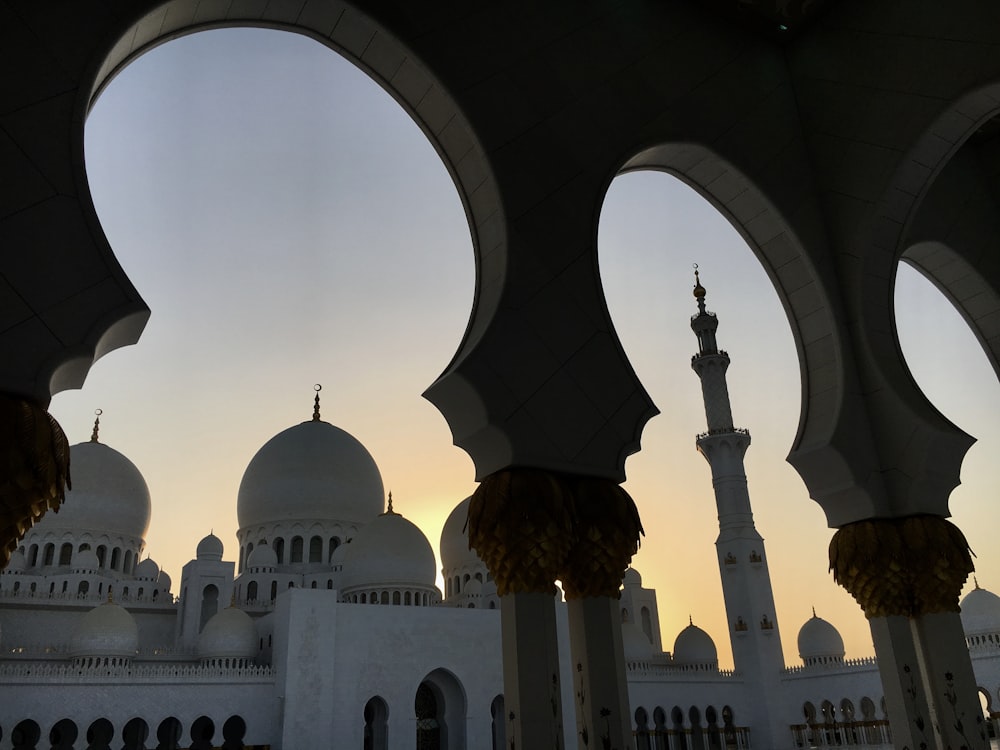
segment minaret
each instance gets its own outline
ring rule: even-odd
[[[727,352],[718,348],[716,337],[718,322],[716,315],[706,309],[705,292],[696,269],[694,293],[699,312],[691,318],[691,326],[698,339],[699,351],[692,358],[692,367],[701,381],[708,430],[697,436],[696,445],[711,467],[720,531],[716,544],[735,668],[745,678],[747,685],[758,684],[763,688],[758,710],[774,716],[767,708],[768,698],[777,696],[779,678],[784,662],[764,544],[754,525],[743,459],[752,439],[747,429],[734,427],[726,377],[730,359]],[[772,726],[772,731],[780,731],[780,726]],[[775,725],[769,717],[765,722]]]

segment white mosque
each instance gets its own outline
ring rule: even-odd
[[[128,458],[101,441],[96,422],[91,441],[72,446],[73,488],[59,512],[48,514],[27,533],[0,581],[0,748],[311,748],[495,750],[509,746],[503,691],[500,602],[490,573],[468,544],[465,527],[469,498],[458,504],[443,527],[440,545],[444,591],[437,589],[434,550],[422,531],[386,503],[380,472],[366,448],[344,430],[322,420],[318,393],[312,418],[269,439],[250,461],[239,487],[237,547],[229,552],[214,534],[202,539],[176,584],[145,552],[152,502],[142,474]],[[743,466],[750,432],[733,427],[725,375],[730,357],[716,345],[717,317],[705,309],[705,288],[695,285],[698,312],[691,321],[700,346],[691,363],[702,382],[708,426],[696,444],[711,465],[721,520],[717,548],[736,670],[720,670],[714,638],[692,623],[665,650],[659,627],[656,591],[643,586],[639,571],[627,569],[621,588],[622,636],[636,750],[852,746],[889,748],[891,740],[876,659],[847,659],[837,628],[814,614],[797,632],[798,664],[786,665],[763,541],[754,526]],[[987,712],[1000,691],[1000,598],[978,586],[962,601],[962,621]],[[561,679],[564,737],[575,738],[573,679]],[[562,674],[571,675],[565,607],[558,606]],[[987,728],[994,737],[996,719],[989,713]]]

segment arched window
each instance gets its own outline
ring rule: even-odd
[[[142,599],[142,598],[144,594],[144,587],[139,587],[137,594],[137,599]]]
[[[475,575],[475,579],[481,583],[483,582],[483,577],[481,572],[477,572]]]
[[[463,583],[468,583],[471,578],[470,574],[466,572],[463,579]]]
[[[640,612],[641,628],[652,644],[654,642],[651,617],[650,611],[648,607],[643,606]]]
[[[25,748],[35,748],[41,736],[41,731],[39,725],[33,720],[28,719],[20,722],[11,730],[10,740],[14,749]]]
[[[382,698],[375,696],[366,703],[363,714],[364,721],[363,742],[363,750],[388,750],[388,729],[387,725],[388,707]]]
[[[404,604],[407,605],[412,605],[412,603],[411,592],[407,591],[404,595]]]
[[[453,588],[453,592],[456,596],[461,593],[461,581],[460,576],[456,575],[454,578]]]
[[[49,742],[54,750],[73,750],[74,744],[78,736],[78,729],[75,723],[68,719],[63,719],[54,724],[49,734]]]
[[[180,721],[174,717],[168,717],[159,724],[157,731],[157,738],[160,748],[167,748],[171,750],[178,748],[182,735],[182,726]]]
[[[99,567],[103,569],[106,565],[107,549],[105,545],[99,545],[96,550],[97,555],[99,563]]]
[[[328,557],[328,562],[332,562],[333,555],[335,551],[339,546],[341,542],[339,537],[330,537]]]
[[[648,714],[644,708],[640,707],[636,709],[634,716],[636,725],[634,731],[637,750],[652,750],[651,738],[648,723]]]
[[[89,582],[84,580],[79,582],[77,594],[79,597],[83,597],[87,595],[89,591]]]
[[[299,563],[303,562],[303,540],[301,536],[296,536],[291,539],[290,563]]]
[[[364,604],[367,603],[367,598],[365,593],[361,593],[360,596],[360,603]]]
[[[389,605],[389,591],[381,591],[380,603],[384,605]]]
[[[273,548],[279,565],[284,563],[284,539],[281,537],[277,537],[274,541]]]
[[[119,570],[120,563],[121,559],[121,550],[118,546],[112,549],[111,562],[110,566],[112,570]]]
[[[317,587],[317,581],[315,580],[314,579],[311,583],[311,587],[312,589],[316,589]]]
[[[237,567],[238,573],[242,573],[244,569],[244,565],[246,553],[246,547],[241,546],[239,551],[238,568]]]
[[[146,740],[149,734],[149,728],[146,722],[142,719],[137,717],[130,720],[126,723],[122,730],[122,738],[124,741],[124,746],[123,750],[145,750],[146,746]]]
[[[416,750],[443,750],[441,731],[439,707],[437,697],[426,682],[420,684],[417,691],[415,701],[416,731],[417,735],[416,744]]]
[[[207,623],[218,611],[218,606],[219,590],[215,585],[209,584],[203,589],[202,596],[200,616],[199,632],[201,632]]]
[[[59,566],[67,566],[71,564],[73,551],[73,545],[70,543],[63,543],[60,549],[59,558]]]
[[[251,580],[247,586],[247,599],[252,602],[257,600],[258,596],[258,582],[255,580]]]
[[[84,542],[79,545],[78,550],[80,552],[89,550],[91,547],[89,543]]]
[[[392,605],[401,605],[401,595],[399,591],[394,591],[392,597]]]
[[[450,598],[452,594],[451,585],[451,579],[449,576],[445,581],[446,592],[445,592],[446,598]]]
[[[202,716],[195,720],[192,725],[190,733],[192,742],[189,750],[212,750],[213,745],[212,740],[215,730],[214,723],[208,716]]]
[[[89,748],[100,749],[110,748],[110,744],[114,738],[114,727],[108,719],[104,718],[100,718],[93,722],[89,727],[86,733],[86,738]]]
[[[39,549],[37,544],[32,544],[29,549],[28,562],[29,567],[36,567],[38,560],[38,553]]]
[[[224,741],[222,746],[222,750],[242,750],[245,746],[246,723],[240,716],[235,715],[227,719],[223,726],[222,732]]]
[[[314,536],[310,539],[309,556],[309,563],[322,563],[323,551],[323,539],[319,536]]]
[[[332,579],[328,579],[327,581],[327,585],[326,586],[327,590],[332,590],[333,588],[333,583]]]
[[[132,570],[133,553],[130,549],[125,552],[124,558],[123,571],[129,574]]]
[[[506,717],[505,704],[503,695],[497,695],[493,700],[491,704],[491,750],[506,750]]]
[[[54,544],[50,543],[45,545],[43,556],[43,566],[49,566],[53,565],[54,561],[54,553],[55,549]]]

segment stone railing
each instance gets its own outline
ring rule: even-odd
[[[96,606],[108,600],[107,593],[101,594],[94,591],[83,594],[79,594],[71,592],[56,592],[3,589],[0,592],[0,599],[17,600],[28,600],[36,602],[68,602],[91,603]],[[154,598],[150,596],[143,596],[121,595],[116,591],[113,596],[114,603],[121,604],[127,608],[131,605],[172,607],[176,604],[173,595],[168,593],[161,594]]]
[[[865,721],[806,724],[790,725],[793,747],[822,748],[848,746],[864,748],[871,750],[890,750],[894,747],[888,720],[869,720]]]
[[[672,678],[691,678],[695,675],[711,679],[738,679],[739,675],[733,670],[721,670],[710,665],[679,665],[663,661],[649,660],[651,661],[626,661],[626,670],[629,675],[638,676],[650,676]]]

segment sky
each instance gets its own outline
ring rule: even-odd
[[[136,463],[150,487],[153,509],[146,550],[176,581],[200,538],[212,531],[226,544],[226,560],[238,558],[236,500],[242,474],[255,452],[275,433],[312,417],[313,384],[322,383],[322,417],[351,433],[372,452],[397,510],[422,528],[436,550],[447,513],[475,489],[473,462],[452,443],[445,419],[420,394],[444,369],[461,341],[473,301],[474,263],[470,234],[457,191],[431,144],[397,103],[353,65],[311,39],[277,31],[242,29],[197,33],[157,47],[131,64],[103,92],[86,123],[86,169],[99,217],[117,257],[153,312],[139,345],[114,351],[96,363],[82,389],[55,395],[49,408],[74,444],[89,439],[95,409],[101,409],[101,439]],[[746,467],[757,527],[766,542],[786,663],[797,664],[796,634],[814,607],[844,635],[848,658],[872,655],[871,637],[860,609],[828,574],[827,545],[833,533],[786,458],[796,432],[800,391],[797,359],[788,322],[761,266],[735,230],[703,199],[670,175],[638,172],[616,178],[607,194],[598,229],[600,268],[613,321],[635,370],[661,412],[642,433],[642,451],[628,459],[626,488],[637,502],[647,536],[633,564],[658,594],[662,638],[666,649],[690,619],[715,637],[723,667],[732,664],[714,542],[718,529],[709,466],[695,450],[694,435],[706,428],[699,383],[689,364],[697,345],[689,327],[693,263],[699,263],[709,308],[719,315],[719,342],[730,354],[729,383],[735,421],[753,434]],[[1000,590],[1000,558],[990,545],[1000,474],[991,458],[1000,446],[1000,386],[970,331],[936,289],[905,266],[896,281],[899,339],[916,380],[939,410],[979,440],[964,460],[962,484],[951,496],[952,517],[971,541],[982,586]]]

